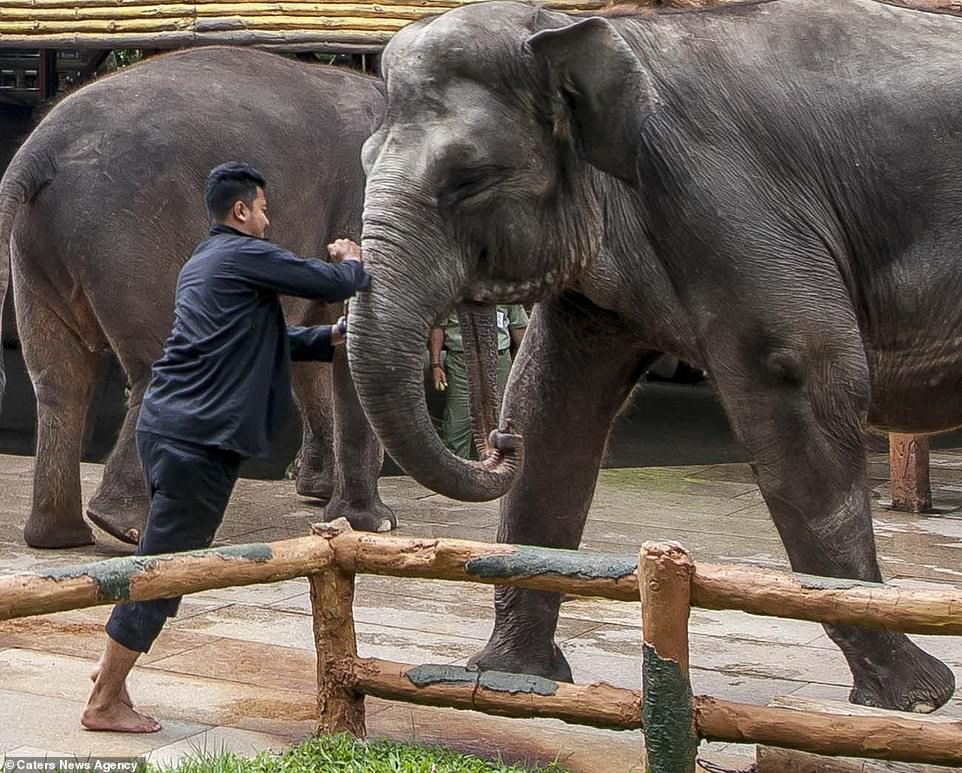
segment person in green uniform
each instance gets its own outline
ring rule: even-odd
[[[467,378],[462,337],[457,312],[452,312],[438,327],[432,328],[429,343],[432,381],[436,391],[445,391],[445,405],[440,434],[444,443],[452,452],[461,457],[477,459],[478,455],[472,434]],[[528,321],[528,317],[522,305],[497,306],[499,394],[503,394],[512,363],[512,350],[516,352],[521,343]],[[442,349],[445,353],[442,363]]]

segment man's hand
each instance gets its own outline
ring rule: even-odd
[[[351,261],[362,262],[361,249],[359,245],[353,241],[345,238],[346,239],[339,239],[327,246],[328,251],[331,258],[335,263],[339,263],[343,261]]]
[[[341,316],[334,325],[331,326],[331,345],[336,347],[344,343],[346,339],[347,329],[347,325],[346,316]]]
[[[440,364],[434,364],[432,367],[432,375],[435,391],[444,391],[447,387],[447,382],[445,370]]]

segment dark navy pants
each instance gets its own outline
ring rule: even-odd
[[[135,555],[150,555],[208,548],[223,518],[243,457],[233,452],[164,437],[149,432],[137,432],[137,444],[144,471],[150,505],[146,524]],[[180,597],[120,604],[115,607],[106,625],[106,630],[111,639],[131,650],[147,652],[169,617],[176,615]]]

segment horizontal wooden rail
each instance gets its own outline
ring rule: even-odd
[[[217,43],[260,46],[291,50],[303,49],[375,51],[382,47],[399,28],[427,14],[443,12],[464,4],[455,0],[381,0],[372,3],[359,0],[327,0],[323,2],[262,2],[211,0],[166,3],[143,0],[72,0],[0,0],[0,47],[148,48],[158,49]],[[567,11],[594,12],[609,5],[608,0],[549,0],[548,6]]]
[[[335,5],[349,9],[364,5],[381,8],[388,14],[396,7],[414,6],[421,8],[424,13],[434,13],[467,4],[473,0],[381,0],[368,3],[358,0],[282,0],[278,2],[264,2],[260,0],[239,0],[230,4],[224,0],[195,0],[191,2],[180,2],[166,3],[155,0],[0,0],[0,13],[16,9],[53,9],[60,11],[67,9],[75,9],[80,13],[97,8],[125,9],[138,8],[160,12],[167,5],[179,8],[195,8],[198,14],[208,13],[208,9],[220,7],[230,9],[232,13],[242,15],[250,8],[269,8],[288,13],[300,9],[309,9],[322,5]],[[607,0],[550,0],[544,5],[559,9],[595,9],[613,5]]]
[[[697,564],[692,587],[692,606],[708,609],[732,609],[759,615],[805,620],[833,624],[848,624],[923,634],[962,635],[962,590],[913,590],[860,581],[789,574],[735,566]]]
[[[823,755],[857,757],[892,761],[962,766],[962,721],[913,718],[911,714],[888,717],[844,716],[736,703],[705,696],[695,696],[696,727],[704,740],[770,745]]]
[[[295,2],[291,3],[218,2],[195,5],[183,3],[160,3],[148,5],[126,5],[122,6],[98,5],[76,7],[72,4],[61,2],[55,6],[39,6],[9,7],[0,1],[0,21],[47,22],[97,20],[117,21],[131,19],[157,20],[167,18],[201,19],[222,17],[247,19],[300,18],[307,20],[328,16],[344,18],[357,17],[400,19],[417,19],[430,10],[441,11],[456,7],[457,2],[446,2],[431,10],[421,6],[400,3],[386,7],[374,3],[356,2],[339,2],[335,0],[322,3]]]
[[[155,556],[115,558],[88,564],[51,569],[43,572],[0,577],[0,620],[121,602],[178,596],[213,589],[280,581],[316,573],[330,567],[335,556],[327,541],[310,536],[267,544],[250,544]]]
[[[325,524],[314,527],[318,535],[267,544],[242,545],[151,557],[124,557],[37,573],[0,577],[0,620],[101,604],[187,594],[217,588],[289,579],[318,572],[334,561],[347,572],[497,584],[635,602],[639,599],[636,557],[449,539],[402,538],[347,531]],[[855,581],[800,576],[736,566],[697,564],[692,580],[692,606],[710,609],[736,609],[760,615],[885,628],[920,634],[962,635],[962,591],[911,590]]]
[[[43,23],[47,22],[97,20],[118,21],[131,19],[158,20],[169,18],[202,19],[219,17],[246,20],[281,18],[298,18],[308,22],[319,17],[332,17],[347,18],[362,17],[392,19],[417,19],[428,13],[436,13],[455,8],[462,4],[454,0],[443,0],[426,5],[407,2],[385,3],[364,2],[360,0],[327,0],[323,2],[300,2],[266,3],[257,2],[163,3],[111,5],[100,3],[80,6],[59,0],[55,5],[11,5],[0,0],[0,20],[7,22]],[[599,4],[587,2],[552,2],[555,7],[564,6],[575,9],[597,8]]]
[[[353,572],[501,584],[634,602],[639,600],[637,560],[630,556],[581,552],[524,546],[441,539],[404,538],[348,532],[335,536],[332,541],[339,565]],[[923,634],[962,635],[962,590],[913,590],[854,580],[813,577],[738,566],[697,563],[692,581],[692,606],[710,609],[736,609],[754,614],[832,623],[843,623]]]
[[[425,705],[472,710],[494,715],[524,718],[556,718],[569,723],[618,730],[640,729],[642,725],[641,693],[600,683],[584,686],[558,682],[542,677],[493,671],[478,671],[457,666],[439,665],[413,665],[371,658],[356,658],[354,669],[354,689],[365,694],[386,699]]]
[[[621,730],[642,728],[642,693],[601,683],[585,686],[560,683],[539,677],[468,669],[457,666],[407,664],[371,658],[355,658],[352,680],[354,689],[366,695],[417,704],[476,711],[510,717],[559,719],[574,724]],[[962,721],[915,717],[909,714],[882,717],[844,716],[743,704],[698,695],[694,699],[696,726],[700,737],[707,741],[766,744],[818,754],[870,758],[891,761],[962,766]]]
[[[861,758],[816,755],[800,750],[760,745],[756,747],[757,773],[947,773],[958,770],[957,766],[932,765],[917,763],[899,763]],[[774,696],[768,705],[774,707],[821,714],[825,716],[838,715],[857,717],[903,717],[907,715],[891,711],[833,700],[801,698],[789,695]],[[912,714],[911,719],[927,723],[946,723],[946,717],[937,715],[922,715]]]
[[[340,533],[325,524],[314,527],[317,534],[335,533],[331,541],[339,565],[348,572],[511,585],[540,590],[604,597],[617,600],[638,602],[637,557],[504,544],[493,544],[452,539],[404,538],[353,532]]]
[[[334,32],[291,32],[252,30],[238,30],[199,33],[191,31],[110,34],[76,33],[62,34],[0,35],[0,48],[50,48],[97,49],[136,48],[161,50],[213,45],[249,46],[284,52],[313,51],[373,53],[379,51],[390,39],[392,33],[388,31],[340,30]]]

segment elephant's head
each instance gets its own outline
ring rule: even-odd
[[[432,489],[459,499],[482,500],[498,497],[510,488],[520,463],[521,443],[505,423],[484,447],[482,462],[467,462],[447,453],[432,430],[423,395],[422,358],[431,325],[457,303],[527,302],[571,285],[599,251],[605,224],[605,187],[633,183],[637,140],[650,101],[646,76],[625,42],[603,18],[574,19],[516,2],[491,2],[468,6],[407,26],[387,45],[382,62],[387,101],[383,123],[363,147],[367,180],[362,250],[374,284],[352,304],[349,355],[360,398],[386,449],[408,473]],[[478,384],[490,383],[496,353],[490,346],[473,354],[467,346],[468,364],[479,366]],[[495,411],[487,404],[476,410],[475,436],[484,439]],[[481,340],[489,323],[483,315],[474,315]],[[476,395],[492,397],[492,390],[481,388]],[[504,406],[503,419],[510,420],[510,405]]]

